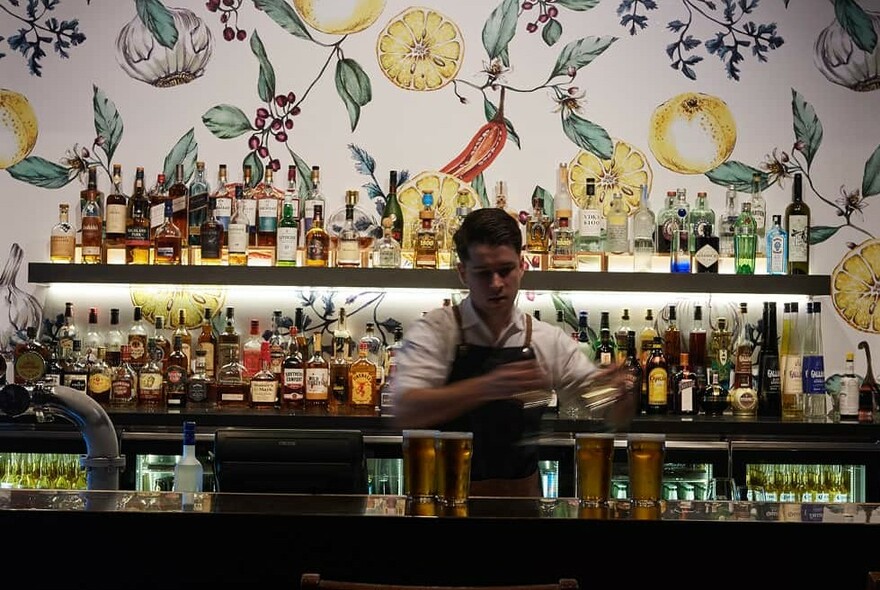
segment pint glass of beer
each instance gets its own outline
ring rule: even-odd
[[[436,441],[439,430],[404,430],[402,446],[403,454],[404,484],[404,492],[408,500],[419,503],[426,502],[433,503],[436,493]]]
[[[437,495],[440,502],[446,505],[459,505],[467,503],[469,495],[471,460],[473,449],[473,432],[440,432],[437,436],[436,443]]]
[[[634,433],[627,436],[628,459],[630,486],[630,495],[635,505],[650,506],[658,505],[662,497],[662,480],[665,451],[665,434]]]
[[[576,477],[577,495],[582,505],[598,506],[607,503],[610,494],[614,444],[614,433],[576,433],[575,438]]]

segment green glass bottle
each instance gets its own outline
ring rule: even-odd
[[[403,213],[397,195],[398,175],[396,170],[391,170],[389,174],[389,188],[384,208],[382,214],[382,218],[390,217],[392,220],[392,230],[391,235],[399,244],[403,244],[403,234],[404,222]]]
[[[742,210],[734,225],[734,248],[735,270],[735,274],[752,275],[755,271],[757,237],[755,221],[751,213],[751,202],[744,202],[742,205]]]

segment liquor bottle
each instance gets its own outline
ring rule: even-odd
[[[62,371],[62,384],[85,393],[87,389],[88,369],[87,362],[82,350],[82,340],[78,335],[73,342],[73,347],[69,356],[65,360]]]
[[[235,197],[232,216],[229,221],[227,233],[228,255],[228,266],[246,266],[248,261],[249,230],[249,226],[245,203],[246,202],[243,185],[235,185]]]
[[[803,200],[803,183],[802,174],[798,172],[794,174],[792,190],[792,202],[785,208],[784,228],[789,238],[788,257],[788,275],[809,274],[809,267],[810,255],[809,240],[811,224],[811,215],[809,206]]]
[[[383,236],[374,243],[372,254],[372,267],[377,268],[399,268],[401,264],[401,245],[393,238],[393,221],[389,216],[382,219]]]
[[[855,374],[854,363],[854,352],[847,352],[845,359],[845,369],[841,381],[839,396],[839,410],[840,420],[846,422],[857,422],[859,418],[859,394],[860,378]]]
[[[154,319],[154,328],[153,335],[155,340],[156,354],[156,359],[164,369],[166,363],[172,351],[172,341],[166,333],[165,318],[163,315],[156,315]]]
[[[178,311],[175,329],[172,334],[172,338],[180,336],[182,341],[182,351],[187,360],[186,366],[188,370],[192,371],[192,336],[187,326],[186,310],[181,307]]]
[[[103,218],[101,208],[98,202],[99,197],[103,200],[103,194],[97,188],[97,170],[96,166],[89,166],[87,189],[82,192],[85,199],[82,209],[81,218],[82,241],[81,260],[83,264],[103,264]]]
[[[615,254],[625,254],[629,252],[629,243],[628,212],[622,198],[622,195],[618,192],[613,192],[612,197],[611,206],[608,214],[606,217],[606,253]]]
[[[172,219],[174,226],[178,229],[180,243],[182,251],[188,251],[189,235],[188,202],[189,194],[189,190],[184,177],[184,164],[176,164],[173,183],[168,188],[168,197],[172,204]]]
[[[709,385],[702,394],[700,401],[700,407],[705,414],[711,416],[720,416],[729,408],[729,393],[728,389],[720,380],[718,372],[710,369]]]
[[[766,264],[767,274],[772,275],[783,275],[787,274],[788,252],[788,236],[781,226],[781,215],[772,215],[772,227],[767,231],[766,238]]]
[[[675,224],[672,235],[672,243],[670,249],[670,272],[677,273],[690,273],[692,266],[690,244],[691,240],[689,219],[690,213],[690,206],[686,199],[686,189],[677,189],[677,197],[675,207]]]
[[[595,332],[589,324],[589,313],[586,309],[578,312],[578,327],[576,340],[582,353],[589,359],[595,359],[595,348],[594,344],[597,340],[597,336]]]
[[[664,354],[670,370],[671,374],[677,373],[680,364],[680,357],[682,350],[682,334],[677,321],[677,313],[675,304],[671,304],[668,308],[668,324],[663,334],[664,350]]]
[[[396,355],[403,345],[403,327],[399,325],[394,327],[392,343],[386,347],[384,358],[382,363],[385,376],[383,385],[380,391],[380,412],[389,412],[392,408],[392,382],[397,362]]]
[[[329,236],[324,228],[323,204],[315,202],[311,213],[312,217],[309,223],[309,228],[305,236],[305,265],[308,267],[326,267],[330,264],[328,259],[330,247],[330,240]]]
[[[707,363],[707,333],[703,325],[702,305],[694,305],[692,326],[688,336],[688,345],[687,350],[691,367],[696,376],[699,385],[706,386],[705,379]]]
[[[225,326],[224,331],[217,336],[216,361],[215,367],[220,367],[233,361],[240,362],[241,354],[241,340],[240,335],[236,328],[234,311],[234,307],[228,306],[225,312]]]
[[[104,341],[107,347],[108,352],[120,352],[122,345],[127,344],[127,338],[120,328],[120,310],[117,308],[110,308],[110,314],[109,327],[105,336]]]
[[[217,405],[222,408],[248,408],[250,402],[249,381],[247,377],[247,370],[236,355],[227,362],[218,366],[216,375]]]
[[[197,338],[196,351],[205,351],[205,368],[207,376],[211,379],[215,378],[215,374],[217,347],[217,338],[214,333],[212,323],[213,309],[205,307],[203,317],[200,327],[200,332]]]
[[[731,333],[727,327],[727,319],[722,317],[717,320],[718,325],[716,329],[712,331],[709,345],[709,349],[711,368],[717,375],[722,386],[727,390],[730,385],[730,380],[731,364],[730,360],[731,350]]]
[[[647,385],[647,402],[646,413],[651,415],[658,414],[667,414],[669,406],[669,367],[663,351],[663,339],[657,335],[652,342],[651,354],[646,364],[644,373]]]
[[[165,202],[170,200],[166,186],[166,175],[163,173],[159,173],[155,184],[148,190],[148,197],[150,200],[150,238],[152,243],[155,231],[164,222],[165,216]]]
[[[739,305],[739,319],[740,329],[732,345],[734,370],[730,388],[736,387],[752,387],[752,357],[754,346],[748,337],[747,332],[748,313],[747,303],[741,302]]]
[[[419,221],[413,233],[414,267],[419,268],[437,268],[439,243],[438,231],[434,224],[435,220],[433,193],[425,191],[422,196],[422,208],[419,212]]]
[[[383,220],[388,217],[391,221],[391,236],[398,244],[402,244],[403,238],[405,220],[403,214],[397,195],[398,183],[398,172],[392,169],[389,173],[389,186],[384,207],[382,213]]]
[[[57,345],[48,346],[49,359],[47,364],[43,380],[49,387],[62,384],[63,371],[62,358],[59,352],[59,347]],[[5,360],[0,363],[0,369],[5,364]]]
[[[642,184],[640,188],[641,195],[639,207],[633,217],[633,272],[651,272],[652,260],[656,250],[655,237],[657,225],[656,216],[649,206],[648,199],[648,190],[646,185]]]
[[[734,227],[740,212],[738,205],[738,197],[737,192],[733,185],[729,185],[725,194],[725,211],[721,218],[720,223],[719,235],[720,253],[722,257],[733,257],[735,253],[734,250]]]
[[[683,351],[680,355],[680,366],[673,376],[670,392],[672,396],[671,413],[679,415],[693,415],[698,412],[698,408],[696,374],[692,371],[689,358],[689,353]]]
[[[273,374],[280,383],[282,374],[282,364],[287,353],[288,345],[287,340],[281,331],[283,325],[282,310],[274,310],[272,315],[271,326],[272,324],[271,333],[268,339],[270,355],[270,369]]]
[[[785,369],[787,360],[788,348],[788,344],[790,339],[791,313],[791,302],[785,302],[783,306],[782,325],[782,330],[779,349],[780,359],[780,391],[784,390],[784,386],[786,377],[786,373]]]
[[[638,412],[646,411],[647,405],[647,399],[642,399],[642,390],[643,372],[641,364],[638,359],[638,351],[636,343],[636,333],[632,330],[627,331],[625,350],[625,357],[621,365],[624,376],[624,381],[626,390],[626,394],[635,398],[637,402]]]
[[[147,358],[145,362],[138,372],[138,405],[154,408],[165,407],[165,402],[163,395],[163,373],[161,364],[158,359],[158,354],[155,337],[149,337],[146,344]]]
[[[193,503],[193,499],[185,494],[201,492],[203,488],[204,469],[196,454],[196,425],[194,421],[183,421],[183,451],[181,456],[175,464],[172,491],[184,494],[183,502],[185,506]]]
[[[189,372],[188,360],[182,349],[182,339],[181,335],[175,335],[173,339],[172,352],[164,363],[164,372],[163,387],[167,408],[181,408],[186,406],[187,398],[187,388]]]
[[[269,256],[274,256],[277,244],[278,221],[281,202],[279,191],[274,184],[274,170],[270,167],[265,167],[263,182],[259,184],[255,192],[256,202],[256,217],[255,246],[259,249],[263,249]]]
[[[804,406],[804,417],[813,420],[823,419],[827,416],[823,345],[821,319],[821,303],[817,301],[807,302],[806,324],[803,339],[802,358]]]
[[[79,330],[75,320],[74,309],[74,304],[71,302],[66,302],[63,317],[62,324],[59,329],[58,336],[58,344],[61,351],[62,358],[68,357],[72,351],[74,339],[79,337]]]
[[[754,173],[752,177],[751,212],[755,222],[757,241],[756,252],[758,256],[765,256],[766,234],[766,201],[763,195],[762,188],[763,181],[761,173]]]
[[[858,348],[865,351],[866,363],[866,375],[859,387],[858,416],[858,423],[870,423],[874,422],[874,418],[877,411],[877,395],[880,391],[873,375],[873,368],[870,349],[868,342],[863,340],[859,342]]]
[[[111,385],[112,383],[112,369],[110,365],[106,360],[106,347],[102,346],[97,349],[93,355],[84,355],[86,362],[86,394],[91,398],[100,404],[105,405],[109,403]]]
[[[200,217],[204,216],[204,220],[198,229],[198,233],[194,233],[193,227],[190,228],[190,244],[191,252],[199,251],[198,264],[215,266],[223,264],[223,246],[226,240],[224,225],[220,222],[215,205],[216,200],[212,198],[206,198],[206,205],[204,210],[196,213]],[[198,240],[198,244],[193,244],[194,240]]]
[[[74,263],[76,241],[74,228],[69,222],[69,203],[59,203],[59,221],[51,228],[50,243],[50,261],[53,263]]]
[[[377,364],[370,358],[370,346],[367,341],[361,340],[358,345],[358,358],[349,366],[348,377],[348,384],[350,407],[353,413],[372,415],[378,411],[380,399],[379,397],[380,385],[377,374],[378,370]]]
[[[214,215],[224,228],[224,241],[223,245],[226,246],[228,237],[228,227],[232,214],[233,209],[234,191],[230,190],[228,183],[228,174],[226,164],[218,164],[218,178],[215,190],[212,192],[209,200],[213,201],[214,209]]]
[[[50,356],[48,348],[37,340],[37,326],[26,326],[26,341],[16,344],[13,355],[13,370],[15,383],[25,385],[32,385],[40,381],[45,377]]]
[[[281,206],[281,217],[278,223],[277,234],[277,241],[275,261],[276,266],[283,267],[297,267],[297,256],[299,249],[299,202],[296,169],[295,165],[289,165],[288,170],[288,183]]]
[[[261,369],[262,361],[262,344],[264,341],[260,328],[260,323],[258,319],[251,319],[249,323],[249,331],[248,336],[242,347],[242,363],[245,367],[246,371],[246,375],[249,379]]]
[[[594,358],[598,366],[603,368],[616,365],[616,352],[610,329],[607,327],[600,328],[599,344],[596,349]]]
[[[639,338],[640,362],[644,367],[651,353],[654,338],[658,336],[652,309],[648,308],[644,320],[644,324],[639,334]]]
[[[206,368],[207,351],[198,349],[195,353],[195,358],[193,362],[193,371],[187,382],[186,391],[186,404],[190,407],[198,407],[211,405],[215,400],[216,393],[214,390],[214,384],[212,378],[207,375]]]
[[[296,340],[297,345],[304,361],[307,361],[310,357],[312,353],[311,345],[312,339],[307,336],[305,331],[306,325],[306,318],[305,318],[302,307],[296,307],[294,314],[294,326],[297,330],[296,334],[291,336],[291,340]]]
[[[716,225],[716,216],[714,210],[709,206],[708,195],[706,191],[698,191],[694,208],[690,210],[687,220],[690,232],[690,250],[693,255],[698,251],[696,240],[698,236],[708,235],[710,236]]]
[[[578,226],[578,238],[577,248],[580,267],[582,261],[588,265],[590,259],[600,258],[600,270],[605,270],[606,266],[605,251],[605,219],[596,195],[596,182],[594,177],[587,177],[585,181],[585,191],[584,204],[580,211],[580,222]]]
[[[550,265],[552,269],[561,270],[574,270],[577,266],[577,262],[575,252],[575,236],[569,224],[569,218],[565,217],[558,217],[553,233],[552,244],[552,253],[550,259]]]
[[[180,265],[182,259],[181,242],[182,238],[179,229],[173,220],[173,208],[172,201],[169,200],[165,202],[165,218],[163,223],[154,231],[153,244],[153,263],[159,265]]]
[[[98,348],[104,346],[104,335],[98,324],[98,311],[96,307],[91,307],[89,310],[86,332],[83,338],[83,350],[87,357],[92,358],[96,357]]]
[[[248,252],[251,248],[256,246],[257,222],[257,192],[253,175],[253,168],[249,165],[244,165],[243,169],[242,182],[238,185],[242,190],[242,200],[236,202],[237,208],[241,211],[247,224],[247,240]]]
[[[455,234],[461,226],[465,219],[473,209],[473,200],[467,189],[460,189],[456,195],[455,212],[447,227],[447,237],[446,246],[449,251],[450,263],[450,267],[456,268],[460,261],[455,246],[453,238]],[[572,241],[572,249],[575,247]]]
[[[701,233],[695,237],[695,247],[694,262],[696,273],[718,273],[719,269],[720,247],[720,240],[718,236],[712,235],[713,229],[711,225],[703,224],[700,228]]]
[[[257,409],[270,409],[275,408],[279,405],[278,386],[278,382],[275,376],[271,370],[271,358],[269,341],[261,341],[260,354],[260,369],[254,373],[250,379],[249,393],[250,399],[250,406]]]
[[[315,217],[315,206],[320,205],[323,213],[325,206],[325,199],[321,187],[320,166],[312,166],[310,178],[310,187],[303,204],[303,217],[302,230],[305,237],[313,225]]]
[[[329,364],[323,355],[320,332],[316,331],[312,335],[313,343],[313,352],[306,363],[305,376],[304,406],[315,407],[326,408],[328,404],[330,383]]]
[[[626,357],[627,338],[628,332],[632,329],[630,325],[630,317],[628,308],[623,308],[621,315],[620,322],[614,332],[614,338],[616,345],[616,364],[622,365]]]
[[[281,392],[280,399],[282,408],[295,409],[301,408],[303,404],[305,384],[305,362],[303,356],[303,351],[300,347],[298,329],[294,325],[291,329],[291,336],[287,353],[282,363],[282,369],[280,382]]]
[[[213,218],[213,207],[209,205],[211,190],[205,171],[205,163],[197,160],[195,174],[187,189],[188,197],[188,242],[190,253],[202,252],[201,243],[201,231],[204,224]],[[190,259],[189,264],[204,263],[197,260]]]
[[[550,247],[551,229],[551,222],[544,210],[545,205],[543,196],[537,194],[532,196],[532,211],[526,222],[526,260],[528,267],[537,270],[547,269],[547,260]]]
[[[358,200],[358,190],[347,190],[345,198],[345,218],[337,239],[336,250],[336,266],[346,268],[358,268],[361,264],[359,242],[359,235],[354,223],[354,210]]]
[[[133,319],[127,331],[127,343],[130,350],[131,360],[131,364],[138,372],[148,359],[148,333],[146,324],[142,314],[142,308],[136,305],[133,309]]]
[[[349,373],[350,366],[349,353],[349,342],[345,339],[341,349],[335,351],[332,356],[329,363],[329,387],[328,410],[334,413],[343,413],[350,407]]]
[[[673,231],[677,223],[676,191],[670,189],[666,194],[664,205],[659,211],[657,215],[657,228],[656,233],[657,253],[662,254],[670,254],[673,237]]]
[[[124,343],[120,350],[120,361],[114,369],[111,378],[110,398],[109,402],[111,406],[118,407],[132,407],[137,405],[138,375],[131,365],[131,360],[130,351],[128,345]]]
[[[799,327],[798,302],[790,302],[789,324],[787,344],[785,351],[784,358],[781,404],[782,410],[782,419],[787,420],[799,420],[804,417],[803,396],[803,364],[801,334]]]
[[[758,416],[781,417],[781,383],[780,360],[777,335],[777,320],[776,301],[764,302],[763,324],[764,330],[758,361]]]
[[[502,180],[498,180],[495,184],[494,189],[494,207],[501,209],[507,213],[510,217],[516,221],[521,232],[523,245],[527,244],[526,229],[523,223],[521,223],[519,213],[508,206],[508,190],[506,181]],[[407,247],[402,244],[402,247]]]
[[[367,358],[377,367],[376,376],[377,387],[381,387],[385,379],[383,361],[385,354],[385,347],[381,339],[376,334],[374,322],[366,322],[364,334],[360,338],[358,342],[358,348],[362,342],[367,345]]]
[[[104,231],[104,260],[109,264],[125,264],[125,258],[127,205],[128,198],[122,188],[122,169],[120,164],[113,164],[111,177],[112,189],[106,197],[105,206]]]
[[[735,273],[742,275],[752,275],[755,271],[757,237],[755,231],[755,221],[751,214],[751,202],[743,202],[741,211],[734,226],[734,259]]]
[[[126,233],[125,237],[126,259],[126,264],[149,264],[151,255],[151,239],[150,202],[146,195],[143,167],[137,167],[132,194],[128,201],[126,213]]]

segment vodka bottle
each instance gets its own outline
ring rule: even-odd
[[[193,506],[194,502],[194,493],[203,491],[203,481],[204,471],[203,466],[196,454],[196,439],[195,434],[196,426],[194,421],[185,421],[183,425],[183,453],[176,463],[174,470],[173,491],[182,493],[183,507]]]
[[[578,251],[583,252],[596,253],[604,251],[603,241],[605,230],[605,220],[596,198],[595,179],[589,176],[586,180],[585,189],[585,200],[584,205],[581,209],[578,236]]]

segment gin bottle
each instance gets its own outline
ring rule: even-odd
[[[744,202],[742,205],[742,210],[734,226],[734,244],[735,274],[750,275],[755,273],[756,250],[757,239],[754,219],[751,214],[751,202]]]
[[[783,275],[787,274],[788,250],[788,237],[786,232],[781,228],[781,215],[772,215],[772,225],[766,236],[766,254],[767,274],[772,275]]]
[[[690,212],[688,216],[688,223],[690,231],[689,241],[689,249],[692,254],[696,253],[696,237],[705,235],[704,228],[708,226],[710,231],[715,227],[716,213],[709,207],[707,191],[698,191],[695,206]]]
[[[739,215],[737,192],[731,184],[727,190],[725,196],[725,210],[720,221],[719,238],[720,252],[723,257],[734,257],[734,226]]]
[[[638,272],[649,272],[651,268],[651,263],[655,250],[656,216],[649,206],[648,201],[648,191],[646,185],[640,185],[641,194],[640,205],[633,217],[633,271]]]
[[[676,191],[671,190],[666,193],[664,206],[657,215],[657,227],[656,236],[657,252],[661,254],[669,254],[671,250],[674,226],[677,221],[676,214]]]

